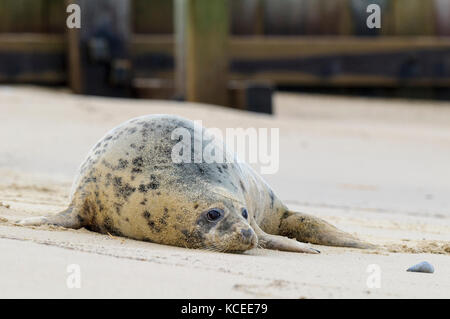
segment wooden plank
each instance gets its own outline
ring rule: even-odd
[[[320,27],[320,34],[327,35],[336,35],[341,34],[340,26],[344,18],[343,13],[344,12],[346,3],[341,0],[337,0],[332,2],[321,0],[320,3],[320,15],[323,22]]]
[[[42,0],[2,0],[0,3],[0,32],[41,32],[45,29],[44,25],[44,21],[42,13]]]
[[[168,79],[142,78],[137,78],[133,80],[133,88],[135,92],[135,96],[139,98],[152,99],[160,99],[165,100],[174,98],[174,93],[175,93],[173,81]]]
[[[356,37],[264,37],[230,37],[230,58],[233,68],[230,79],[272,80],[276,85],[341,86],[357,87],[366,86],[384,86],[388,87],[411,86],[439,86],[444,88],[449,85],[450,59],[450,38],[442,37],[378,37],[374,38]],[[65,38],[59,35],[34,35],[0,34],[0,54],[8,53],[10,58],[26,54],[44,57],[45,64],[36,60],[34,64],[25,58],[17,58],[5,63],[0,64],[2,81],[33,81],[37,83],[60,83],[66,79],[64,54],[65,50]],[[172,36],[153,36],[135,35],[132,40],[132,51],[134,71],[137,77],[145,77],[173,80],[173,60],[174,42]],[[382,67],[390,69],[391,74],[375,74],[367,68],[371,65],[375,68]],[[346,60],[350,59],[356,68],[367,73],[350,72]],[[305,64],[312,69],[304,69]],[[311,72],[318,69],[322,72]]]
[[[313,35],[318,35],[322,33],[323,26],[326,22],[322,11],[323,7],[323,3],[319,0],[301,0],[297,2],[300,6],[300,15],[299,20],[301,32],[296,34]]]
[[[239,109],[256,112],[272,114],[273,112],[273,103],[272,96],[274,91],[274,87],[272,83],[265,81],[254,82],[252,81],[230,81],[227,88],[228,100],[228,106]],[[133,82],[133,89],[134,87],[136,97],[148,99],[161,99],[165,100],[174,98],[174,85],[173,81],[169,79],[147,78],[136,78]]]
[[[274,36],[270,37],[232,37],[230,40],[230,57],[234,59],[239,58],[261,59],[266,58],[282,58],[297,57],[332,54],[353,54],[377,52],[381,53],[386,52],[403,49],[407,50],[431,48],[448,48],[450,43],[450,39],[430,37],[378,37],[374,38],[356,37],[281,37]]]
[[[272,35],[295,35],[304,34],[304,26],[303,22],[305,13],[303,0],[285,0],[281,1],[277,0],[265,0],[264,5],[264,15],[265,19],[264,24],[265,34]]]
[[[70,84],[75,93],[111,96],[131,96],[131,61],[129,55],[130,23],[130,2],[126,0],[73,0],[81,7],[81,19],[82,27],[78,29],[68,29],[69,43],[69,56]]]
[[[344,2],[339,0],[334,1],[318,0],[302,0],[300,2],[302,15],[301,13],[302,34],[311,35],[332,35],[340,33],[339,26],[341,21]]]
[[[405,36],[416,36],[435,35],[434,3],[433,0],[397,0],[392,2],[394,18],[394,35]]]
[[[35,33],[37,34],[23,33],[0,33],[0,50],[3,52],[7,51],[10,52],[34,52],[43,53],[47,52],[52,53],[63,53],[66,48],[66,43],[64,35],[55,34]]]
[[[374,3],[379,4],[384,13],[388,5],[388,0],[336,0],[332,1],[326,0],[295,0],[289,1],[269,0],[265,2],[266,34],[275,35],[373,35],[381,33],[379,29],[368,29],[366,25],[366,20],[368,15],[366,11],[368,5]]]
[[[334,54],[366,52],[387,52],[400,49],[418,49],[441,48],[448,48],[450,44],[450,39],[434,37],[379,37],[375,38],[353,37],[285,37],[280,36],[254,37],[235,36],[230,38],[230,58],[252,58],[257,59],[269,57],[288,57],[317,55],[324,54],[328,52]],[[166,55],[172,55],[174,50],[174,39],[170,36],[133,35],[131,43],[132,47],[132,51],[134,55],[142,55],[154,53],[160,53]]]
[[[66,60],[65,51],[66,45],[64,37],[60,35],[36,34],[20,34],[2,33],[0,36],[0,62],[0,82],[9,83],[65,84],[67,78],[66,69]]]
[[[273,103],[272,96],[274,91],[274,87],[272,83],[265,81],[261,81],[257,82],[244,80],[244,81],[236,81],[231,81],[228,85],[228,89],[229,103],[230,107],[248,111],[271,114],[273,113]]]
[[[264,21],[263,4],[263,0],[231,0],[230,3],[231,9],[231,33],[235,35],[260,35],[264,33]]]
[[[43,32],[50,33],[65,33],[66,29],[66,20],[67,16],[66,9],[66,1],[60,0],[39,0],[43,2],[42,3],[43,28]]]
[[[68,78],[68,83],[71,90],[75,93],[80,94],[84,93],[84,89],[82,69],[82,61],[80,45],[80,30],[76,28],[72,29],[67,29],[66,33],[67,35],[67,50],[68,64],[67,68]],[[66,0],[67,5],[71,4],[76,2],[73,0]]]
[[[340,16],[338,29],[339,31],[339,35],[345,36],[349,36],[353,35],[353,26],[352,15],[351,2],[348,0],[335,0],[340,3],[339,16]]]
[[[448,85],[450,68],[448,64],[450,45],[450,39],[427,37],[378,37],[374,38],[358,37],[232,37],[230,41],[231,79],[272,80],[276,85],[301,84],[308,85],[365,86],[434,85],[443,86]],[[171,38],[157,40],[144,37],[135,38],[133,45],[136,59],[140,56],[149,63],[151,57],[157,57],[152,63],[151,76],[166,79],[171,76],[171,62],[173,58],[171,51]],[[141,67],[135,71],[142,77],[148,76],[150,72]],[[158,61],[166,61],[159,70]]]
[[[186,47],[187,32],[186,28],[187,22],[187,2],[184,0],[175,0],[175,11],[174,15],[175,17],[174,21],[175,27],[175,94],[176,98],[180,100],[184,100],[186,96],[187,87],[186,82],[186,66],[187,62],[186,51],[187,45]]]
[[[303,38],[294,40],[285,38],[276,38],[260,40],[247,41],[243,39],[236,39],[232,41],[230,54],[232,58],[231,68],[233,77],[252,79],[270,79],[278,84],[307,83],[314,85],[409,85],[427,84],[446,85],[450,76],[450,67],[447,62],[450,55],[450,41],[441,41],[431,38],[355,38]]]
[[[65,2],[62,0],[2,0],[0,3],[0,32],[16,32],[39,33],[43,32],[62,33],[65,31],[65,20],[66,16],[65,9]]]
[[[173,34],[174,30],[173,23],[173,15],[174,9],[173,0],[134,0],[131,2],[132,18],[132,29],[134,33],[159,34]]]
[[[435,12],[436,20],[437,28],[436,26],[437,35],[444,36],[450,36],[450,1],[446,0],[435,0],[434,2],[435,8],[434,12]]]
[[[185,50],[186,76],[186,100],[191,101],[222,105],[227,105],[228,60],[227,56],[228,48],[228,29],[229,25],[228,0],[188,0],[186,4],[186,46]]]

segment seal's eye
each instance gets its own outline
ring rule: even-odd
[[[246,220],[248,217],[248,212],[246,208],[242,208],[242,215]]]
[[[221,218],[224,214],[223,210],[216,208],[214,208],[207,212],[206,216],[209,221],[216,221]]]

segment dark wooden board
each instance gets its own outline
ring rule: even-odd
[[[304,5],[304,0],[286,0],[282,1],[276,0],[265,0],[264,5],[264,24],[265,34],[270,35],[295,35],[304,34],[304,26],[303,22],[305,13],[303,9]]]
[[[393,34],[400,36],[421,36],[434,35],[436,31],[434,11],[434,0],[397,0],[392,2],[393,26]]]
[[[65,84],[67,81],[65,46],[65,38],[61,35],[29,34],[18,34],[4,33],[0,35],[0,82],[5,83],[25,83],[48,84]]]
[[[361,87],[362,86],[448,86],[450,82],[450,39],[398,37],[319,37],[232,37],[230,41],[230,79],[270,80],[279,85],[320,85]],[[142,77],[172,78],[173,66],[173,43],[170,38],[135,37],[133,43],[134,61],[141,66],[135,70]]]
[[[132,30],[134,33],[157,34],[173,34],[174,30],[173,25],[173,17],[174,7],[173,0],[132,0],[131,5],[131,12]]]
[[[49,33],[63,33],[65,30],[65,21],[66,17],[65,4],[65,0],[0,0],[0,33],[22,32],[31,33],[40,33],[44,32]]]
[[[231,17],[230,15],[231,23],[231,33],[235,35],[260,35],[264,33],[264,12],[263,8],[264,2],[263,0],[231,0],[230,3]]]
[[[333,37],[329,38],[283,37],[231,37],[230,42],[230,59],[232,67],[231,79],[271,80],[278,85],[298,85],[347,86],[351,87],[374,86],[392,87],[407,86],[433,86],[448,87],[450,83],[450,39],[446,37],[383,37]],[[8,62],[1,65],[0,77],[3,82],[12,82],[60,83],[66,81],[65,56],[66,45],[64,37],[60,35],[34,35],[0,34],[0,54],[8,57]],[[173,79],[174,62],[173,58],[174,44],[172,36],[151,36],[135,35],[131,41],[131,56],[133,60],[135,77],[146,78]],[[24,56],[33,57],[31,61],[45,61],[29,63]]]

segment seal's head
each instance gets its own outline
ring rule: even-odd
[[[242,252],[256,247],[258,242],[258,238],[249,221],[251,217],[245,204],[245,201],[236,194],[224,191],[222,188],[212,186],[208,189],[200,192],[201,195],[193,201],[192,210],[189,215],[194,216],[190,223],[192,228],[185,235],[187,247],[204,249],[225,252]]]
[[[225,201],[207,209],[200,213],[196,222],[195,230],[193,234],[201,236],[201,248],[212,250],[227,252],[242,252],[256,247],[258,241],[257,236],[248,221],[248,213],[245,207],[236,208],[229,205]]]

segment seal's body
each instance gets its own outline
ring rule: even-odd
[[[258,246],[266,248],[302,252],[317,253],[318,251],[299,241],[319,244],[365,248],[370,246],[341,231],[324,221],[309,215],[290,211],[275,195],[269,186],[247,165],[234,160],[230,162],[198,162],[198,153],[204,151],[206,146],[219,141],[201,142],[201,150],[195,149],[198,137],[193,121],[170,115],[150,115],[133,119],[120,125],[109,132],[93,147],[79,170],[73,185],[69,208],[59,214],[25,219],[18,223],[25,225],[52,224],[70,228],[85,227],[94,231],[163,244],[192,248],[201,248],[220,251],[244,251]],[[180,155],[176,149],[184,139],[184,146],[191,148],[190,161],[180,161],[173,155]],[[189,134],[189,140],[173,134],[180,128]],[[284,235],[298,240],[288,239]],[[202,135],[207,133],[201,129]]]

